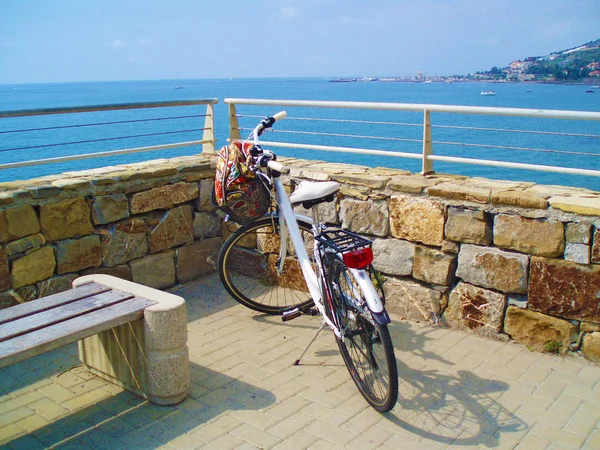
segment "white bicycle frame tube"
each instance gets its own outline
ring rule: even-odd
[[[313,269],[305,247],[291,203],[280,178],[276,176],[273,181],[280,212],[279,219],[281,248],[280,249],[280,261],[277,271],[282,272],[287,250],[287,237],[286,228],[288,231],[310,293],[315,304],[321,313],[323,320],[333,331],[338,337],[343,339],[341,332],[327,316],[325,311],[322,292],[317,275]],[[380,313],[384,311],[384,306],[367,272],[363,269],[354,269],[348,268],[364,295],[369,309],[374,313]],[[254,144],[259,145],[258,131],[260,124],[252,131]],[[315,256],[321,272],[322,268],[318,253],[318,244],[315,240]],[[286,116],[284,115],[275,119],[277,120]]]

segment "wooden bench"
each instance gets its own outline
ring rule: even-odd
[[[73,283],[73,289],[5,309],[0,310],[0,368],[4,367],[73,342],[79,341],[79,357],[89,370],[99,376],[138,394],[157,404],[176,404],[185,398],[189,384],[189,358],[187,346],[187,321],[185,303],[181,297],[107,275],[91,275],[76,279]]]

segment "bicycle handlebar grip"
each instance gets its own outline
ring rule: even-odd
[[[287,112],[285,111],[281,111],[277,113],[273,116],[274,121],[276,122],[286,117],[287,116]]]
[[[273,170],[277,171],[281,173],[289,173],[289,168],[278,162],[270,160],[267,164],[268,167]]]

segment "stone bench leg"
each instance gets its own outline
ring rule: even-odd
[[[144,318],[113,328],[79,342],[79,355],[81,360],[91,372],[160,405],[172,405],[180,402],[186,397],[190,382],[189,365],[189,355],[187,345],[187,319],[185,302],[183,298],[172,294],[107,275],[91,275],[77,278],[73,283],[74,287],[91,282],[95,282],[158,302],[144,310]]]

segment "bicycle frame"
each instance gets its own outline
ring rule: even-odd
[[[325,309],[323,288],[327,289],[324,282],[319,284],[319,280],[324,280],[325,275],[319,249],[319,242],[314,239],[314,254],[317,265],[318,275],[313,269],[302,239],[295,214],[278,172],[283,166],[271,160],[267,165],[277,172],[272,176],[279,212],[280,241],[280,259],[277,271],[282,272],[287,250],[287,233],[288,231],[301,268],[302,272],[315,305],[322,316],[324,321],[332,330],[338,338],[345,339],[339,328],[328,318]],[[369,309],[373,314],[374,320],[381,324],[391,322],[380,297],[375,288],[366,270],[348,268],[364,294]],[[252,131],[251,135],[255,146],[259,146],[259,136],[262,132],[262,123]],[[319,227],[320,225],[317,220],[309,220],[312,224],[312,231],[315,236],[320,232]],[[279,117],[275,116],[269,126],[281,117],[285,117],[285,113]]]
[[[289,234],[310,293],[316,306],[323,317],[324,321],[338,337],[344,339],[338,327],[327,316],[324,306],[324,296],[323,287],[318,280],[324,278],[324,272],[319,250],[319,243],[314,240],[314,254],[319,274],[317,275],[313,269],[298,227],[296,216],[292,208],[289,198],[279,177],[274,177],[273,182],[280,214],[279,219],[281,245],[280,250],[280,270],[282,269],[287,249],[287,236],[286,229]],[[385,312],[384,306],[366,270],[348,268],[353,276],[363,293],[369,309],[377,321],[383,323],[389,323],[389,318]],[[314,235],[318,233],[319,224],[311,221]]]

